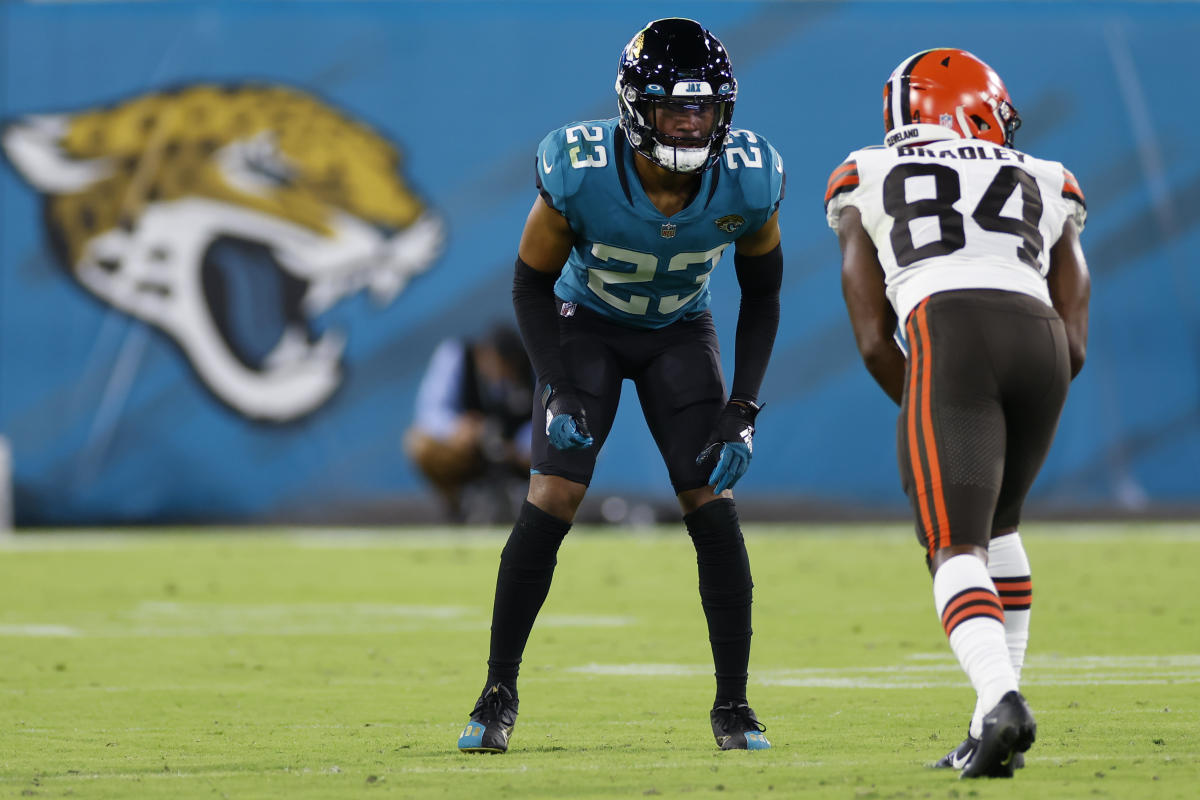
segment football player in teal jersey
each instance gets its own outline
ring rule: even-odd
[[[551,584],[558,549],[587,490],[598,453],[612,425],[624,378],[634,383],[649,428],[661,452],[697,555],[700,594],[714,659],[716,691],[709,721],[720,749],[764,749],[770,746],[746,697],[751,631],[752,576],[731,490],[750,464],[760,388],[778,326],[782,261],[778,212],[785,184],[781,157],[762,136],[730,127],[738,88],[728,56],[718,39],[694,20],[673,18],[654,21],[638,32],[622,51],[616,83],[619,118],[570,124],[551,132],[538,147],[535,165],[538,191],[519,243],[513,286],[515,316],[538,378],[530,485],[526,501],[501,556],[492,621],[487,681],[457,746],[465,752],[505,752],[518,713],[517,674],[526,641]],[[741,292],[732,387],[727,395],[710,307],[709,275],[730,246]]]

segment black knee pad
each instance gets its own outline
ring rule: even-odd
[[[572,525],[541,510],[526,500],[520,509],[517,520],[501,554],[501,574],[516,579],[532,577],[529,573],[539,573],[556,565],[556,553]]]
[[[721,499],[707,503],[683,518],[696,549],[702,599],[706,607],[735,607],[749,604],[753,585],[748,558],[734,503],[731,499]]]

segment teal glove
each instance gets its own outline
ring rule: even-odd
[[[719,494],[726,489],[731,489],[746,472],[753,454],[753,434],[755,430],[754,422],[760,409],[759,404],[746,400],[730,400],[724,408],[708,441],[696,460],[698,466],[715,459],[715,465],[708,479],[709,484],[714,487],[714,494]]]
[[[542,394],[542,403],[546,411],[546,432],[550,442],[556,449],[565,450],[585,449],[592,446],[594,440],[587,426],[585,410],[576,396],[568,391],[556,390],[547,384]]]

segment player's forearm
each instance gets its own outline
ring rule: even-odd
[[[736,332],[734,376],[731,397],[756,401],[768,365],[780,319],[780,291],[782,280],[782,251],[779,245],[767,253],[756,256],[735,255],[735,266],[742,296]]]
[[[731,393],[732,397],[756,401],[768,365],[780,318],[780,305],[778,295],[772,301],[756,298],[742,298],[736,333],[734,378]]]
[[[1088,304],[1090,292],[1090,282],[1085,274],[1083,278],[1075,280],[1068,285],[1064,282],[1053,280],[1056,276],[1052,272],[1051,289],[1052,304],[1064,323],[1068,346],[1070,365],[1070,372],[1072,379],[1081,371],[1086,355],[1088,331]]]
[[[1086,357],[1086,353],[1088,329],[1088,307],[1085,299],[1082,303],[1078,302],[1069,306],[1065,304],[1055,304],[1064,323],[1067,341],[1070,367],[1070,374],[1072,379],[1078,375],[1082,368]]]
[[[899,405],[902,401],[904,378],[907,360],[903,352],[897,345],[890,332],[895,330],[896,318],[890,307],[880,300],[882,294],[873,290],[866,294],[860,291],[863,285],[844,280],[843,287],[856,344],[862,359],[868,371],[888,396]]]
[[[1090,290],[1090,277],[1074,222],[1069,220],[1064,227],[1063,235],[1050,252],[1050,268],[1047,278],[1048,289],[1053,306],[1063,321],[1067,335],[1071,374],[1073,379],[1082,368],[1086,355]]]
[[[522,339],[539,383],[558,387],[564,384],[566,374],[561,354],[558,324],[553,287],[557,276],[535,270],[527,265],[518,257],[516,261],[512,294],[515,314]]]
[[[868,371],[888,396],[899,406],[902,401],[906,358],[892,340],[881,341],[878,345],[861,350],[863,361]]]

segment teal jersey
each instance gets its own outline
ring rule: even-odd
[[[647,198],[633,164],[636,155],[615,118],[567,125],[548,134],[537,149],[537,186],[544,200],[567,219],[577,239],[554,289],[559,298],[584,306],[624,326],[658,328],[701,314],[710,306],[709,275],[727,248],[741,236],[758,230],[776,210],[784,195],[785,176],[781,156],[765,139],[747,130],[731,130],[719,161],[703,173],[699,190],[689,206],[671,217],[664,216]]]

